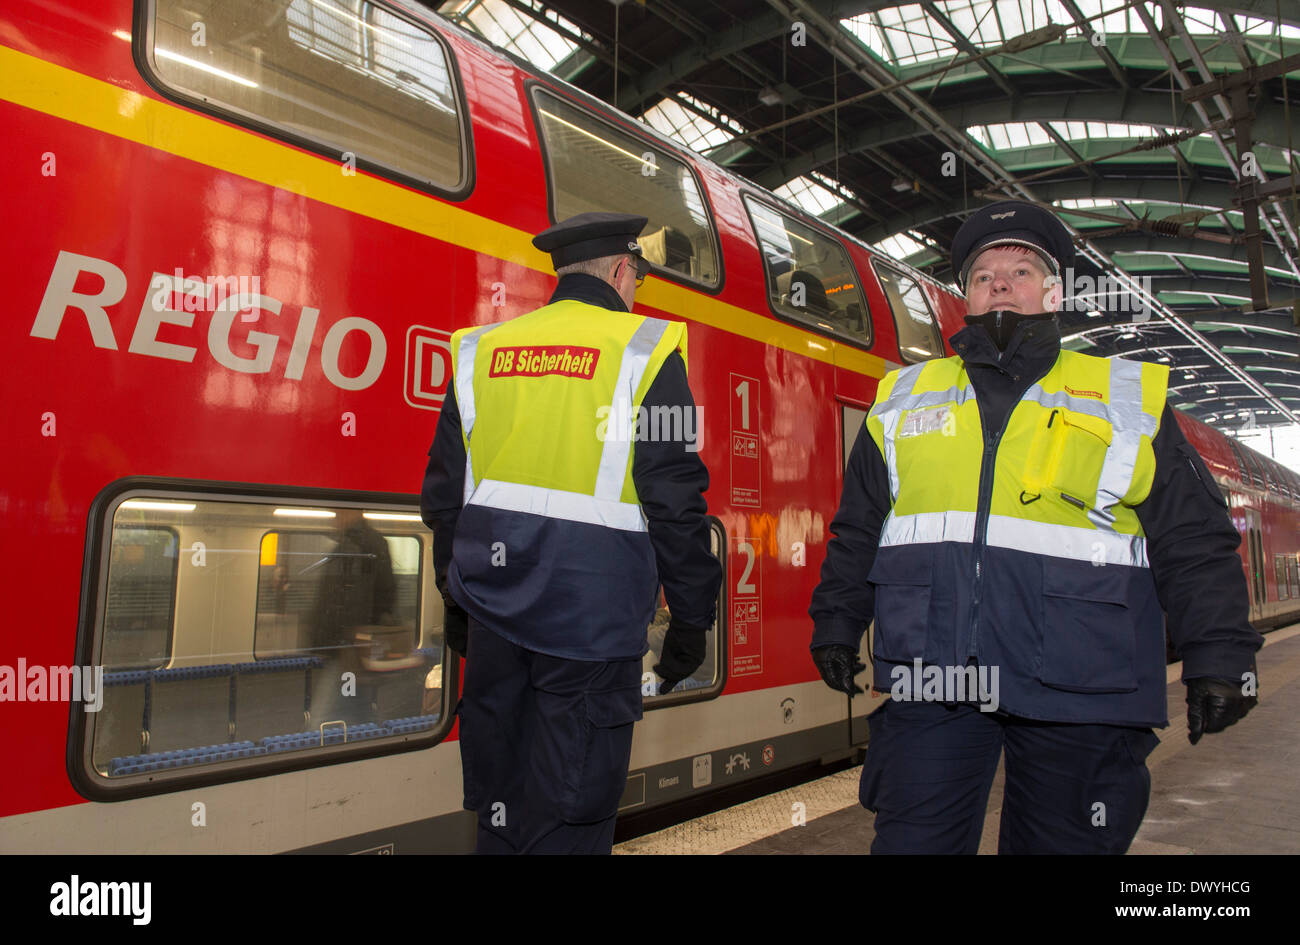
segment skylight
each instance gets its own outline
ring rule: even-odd
[[[870,246],[873,250],[888,257],[899,260],[905,260],[917,254],[929,250],[928,246],[916,239],[910,231],[896,234]]]
[[[841,20],[841,25],[856,36],[881,59],[894,66],[903,66],[951,57],[958,52],[951,34],[919,4],[905,4]],[[934,5],[959,33],[980,49],[999,46],[1011,38],[1053,24],[1072,25],[1066,37],[1077,39],[1083,35],[1070,12],[1057,0],[937,0]],[[1076,0],[1076,5],[1086,19],[1110,10],[1106,15],[1089,21],[1092,27],[1108,33],[1146,33],[1147,29],[1134,11],[1119,0]],[[1163,25],[1162,9],[1150,6],[1151,14],[1158,27]],[[1189,24],[1192,32],[1215,33],[1217,29]]]
[[[577,49],[578,45],[544,22],[549,21],[576,35],[591,39],[576,26],[535,0],[519,0],[533,9],[531,17],[512,7],[504,0],[457,0],[440,9],[441,15],[477,33],[489,42],[511,52],[544,71],[550,71]]]
[[[645,112],[641,117],[642,121],[664,134],[675,139],[698,153],[703,153],[727,143],[744,131],[742,127],[713,108],[684,93],[680,93],[674,98],[666,98]],[[682,101],[714,117],[708,119],[684,106]]]
[[[998,151],[1054,143],[1044,124],[1066,141],[1095,140],[1136,140],[1152,138],[1170,130],[1145,124],[1096,121],[1055,121],[1050,123],[1018,122],[973,126],[966,129],[969,135],[988,149]]]
[[[807,177],[798,177],[775,189],[774,193],[790,201],[812,215],[820,217],[843,202],[838,196],[825,186]]]

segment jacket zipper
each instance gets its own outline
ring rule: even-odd
[[[977,656],[977,642],[979,615],[982,593],[982,558],[986,543],[987,522],[991,512],[991,497],[998,445],[1016,409],[1023,400],[1026,392],[1048,375],[1059,360],[1059,351],[1055,359],[1038,375],[1031,380],[1018,400],[1011,405],[1004,418],[1000,430],[990,439],[986,438],[981,466],[974,539],[975,566],[972,593],[970,628],[967,656],[968,661]]]

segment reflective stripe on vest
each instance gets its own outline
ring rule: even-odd
[[[1106,366],[1108,393],[1075,388],[1083,377],[1099,381],[1097,359],[1064,351],[1044,380],[1031,386],[1012,409],[994,468],[993,492],[985,501],[1007,512],[1007,487],[1016,481],[1018,457],[1026,459],[1025,478],[1042,473],[1029,454],[1002,449],[1014,429],[1024,452],[1027,439],[1036,435],[1045,413],[1049,430],[1056,409],[1069,411],[1071,428],[1097,435],[1096,450],[1106,443],[1094,494],[1078,493],[1074,496],[1044,487],[1053,481],[1049,472],[1020,493],[1021,516],[989,512],[984,538],[987,545],[1094,563],[1149,567],[1145,541],[1131,506],[1120,507],[1127,495],[1131,504],[1140,502],[1150,481],[1135,481],[1144,438],[1153,438],[1159,425],[1158,411],[1163,409],[1165,374],[1154,371],[1148,390],[1143,389],[1143,363],[1110,358]],[[905,484],[900,482],[899,446],[922,451],[908,454],[909,463],[923,462],[925,477],[979,476],[979,456],[970,437],[974,391],[958,358],[909,366],[882,382],[882,398],[872,406],[866,426],[873,436],[872,422],[879,423],[879,444],[889,474],[892,509],[881,529],[880,547],[943,542],[974,543],[978,508],[960,507],[970,500],[970,481],[965,479],[957,509],[915,511],[933,505],[945,479],[922,480],[918,494],[915,465],[908,470],[912,485],[903,504],[908,514],[895,514]],[[940,442],[925,439],[958,420],[966,425],[948,432],[957,463],[925,465],[934,457],[944,456]],[[1062,433],[1051,459],[1063,469],[1089,469],[1078,465],[1084,454],[1073,455],[1069,433]],[[1033,412],[1016,417],[1017,407],[1027,402],[1037,406]],[[1149,444],[1143,466],[1147,476],[1153,467]],[[940,387],[950,378],[958,382],[937,390],[916,392],[918,387]],[[1079,414],[1101,421],[1093,430]],[[914,412],[951,405],[951,411]],[[1044,389],[1044,384],[1063,387],[1060,391]],[[1043,505],[1032,505],[1045,495]]]
[[[647,531],[646,519],[640,505],[621,501],[632,441],[631,432],[626,436],[610,433],[604,437],[593,495],[512,482],[488,479],[475,483],[472,462],[472,433],[475,420],[474,368],[478,345],[484,333],[499,326],[487,325],[470,332],[461,339],[457,359],[456,393],[466,445],[464,503],[636,532]],[[653,352],[670,324],[666,320],[644,317],[622,352],[618,375],[609,408],[610,428],[616,431],[635,431],[634,401]],[[626,417],[631,423],[616,422],[617,417]]]

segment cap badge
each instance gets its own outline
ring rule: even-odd
[[[990,215],[990,220],[1000,220],[1012,217],[1015,215],[1016,211],[1012,210],[1001,214],[994,214]]]

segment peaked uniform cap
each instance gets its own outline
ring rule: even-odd
[[[532,243],[538,249],[551,254],[553,266],[557,269],[582,261],[627,253],[639,257],[643,255],[637,237],[648,222],[648,217],[621,213],[587,212],[576,215],[558,223],[534,237]]]
[[[966,220],[957,232],[952,245],[952,264],[960,287],[966,289],[969,272],[980,253],[989,248],[1013,245],[1032,250],[1043,260],[1053,275],[1060,276],[1063,268],[1073,264],[1074,244],[1068,230],[1055,214],[1034,204],[1014,200],[999,202],[979,209]]]

